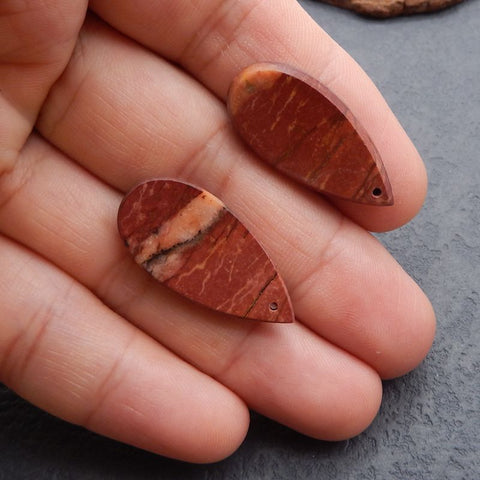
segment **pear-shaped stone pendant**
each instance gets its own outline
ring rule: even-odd
[[[218,311],[239,317],[271,322],[291,323],[294,317],[290,300],[284,284],[272,263],[262,248],[240,221],[231,214],[220,200],[207,192],[186,184],[170,180],[153,180],[140,184],[128,193],[119,207],[118,216],[119,232],[136,262],[144,268],[158,281],[187,298]]]
[[[339,98],[316,80],[303,73],[285,65],[266,63],[250,65],[233,80],[228,94],[228,109],[234,126],[239,134],[258,156],[280,171],[316,191],[357,202],[373,205],[393,205],[392,190],[380,156],[366,132]]]

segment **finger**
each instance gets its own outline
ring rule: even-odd
[[[20,239],[83,283],[109,306],[183,358],[223,383],[245,400],[251,408],[306,434],[320,438],[338,440],[356,435],[370,424],[378,409],[381,396],[381,386],[378,375],[361,361],[327,342],[298,323],[288,329],[229,318],[198,307],[163,289],[131,260],[116,232],[116,212],[120,199],[120,195],[69,161],[42,141],[32,138],[24,150],[15,171],[0,184],[4,196],[0,213],[0,230],[16,239]],[[35,205],[35,215],[23,215],[31,206]],[[18,222],[11,222],[10,218],[19,218]]]
[[[393,229],[410,220],[422,206],[426,191],[426,175],[424,166],[415,148],[374,85],[354,60],[317,26],[295,0],[259,0],[225,1],[211,0],[194,4],[185,0],[174,2],[163,1],[159,2],[119,0],[113,9],[107,0],[93,0],[92,7],[105,20],[131,37],[184,67],[221,98],[225,99],[230,82],[241,69],[250,64],[265,60],[290,64],[318,79],[337,95],[366,129],[380,153],[392,184],[395,205],[388,208],[378,208],[337,200],[331,201],[343,212],[368,230],[381,231]]]
[[[431,345],[434,329],[434,317],[430,304],[421,291],[373,237],[344,218],[326,203],[278,175],[270,174],[243,149],[225,125],[225,114],[221,105],[203,88],[179,71],[94,22],[84,30],[81,61],[72,63],[52,95],[39,124],[42,133],[96,174],[121,189],[128,190],[135,182],[154,177],[179,178],[207,189],[222,199],[266,247],[282,274],[292,295],[297,316],[316,332],[370,364],[384,377],[401,375],[419,363]],[[137,78],[142,78],[143,90],[135,89]],[[106,54],[110,59],[108,72],[103,69]],[[128,125],[123,112],[128,112]]]
[[[48,263],[0,235],[0,262],[2,269],[0,296],[1,313],[0,338],[0,380],[36,405],[64,419],[118,440],[168,456],[196,462],[206,462],[218,460],[230,454],[243,439],[248,423],[248,412],[239,398],[213,380],[184,362],[107,308],[86,289]]]
[[[2,0],[0,7],[0,173],[11,168],[21,148],[32,128],[41,105],[50,87],[63,70],[75,45],[75,39],[84,17],[86,9],[86,1],[75,2],[59,0],[51,0],[39,2],[35,0],[28,0],[20,2],[16,0]]]

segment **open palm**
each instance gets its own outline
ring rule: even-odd
[[[310,436],[325,439],[345,439],[365,429],[376,415],[381,399],[381,379],[401,375],[418,365],[432,343],[435,319],[427,298],[369,231],[394,229],[413,217],[424,201],[426,173],[418,154],[366,74],[308,17],[295,0],[110,1],[31,0],[23,2],[3,0],[0,6],[0,250],[0,380],[33,403],[58,416],[108,436],[171,457],[200,462],[222,459],[242,442],[249,423],[248,407]],[[132,262],[117,233],[116,212],[124,192],[142,180],[160,177],[174,178],[201,186],[220,198],[264,246],[286,282],[298,321],[290,325],[274,325],[229,318],[194,305],[163,288]],[[319,79],[339,96],[365,126],[381,154],[394,190],[395,206],[383,208],[326,200],[268,168],[243,146],[231,129],[224,104],[230,80],[245,66],[261,61],[287,62]]]

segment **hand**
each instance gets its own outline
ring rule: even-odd
[[[62,0],[16,2],[4,0],[0,7],[0,127],[0,315],[0,380],[33,403],[62,418],[108,436],[171,457],[198,462],[219,460],[237,449],[249,425],[248,407],[315,438],[343,440],[365,430],[376,414],[381,400],[381,379],[402,375],[416,366],[429,350],[434,332],[434,315],[426,297],[368,230],[381,231],[399,227],[414,216],[422,204],[426,187],[425,171],[418,154],[366,74],[307,15],[294,0],[188,1],[92,1],[85,20],[86,2]],[[260,241],[280,271],[291,295],[298,322],[291,325],[273,325],[232,319],[193,305],[164,289],[133,263],[116,230],[116,212],[124,192],[139,182],[154,177],[176,178],[203,187],[222,199]],[[338,95],[365,126],[383,157],[397,201],[393,207],[379,208],[339,201],[328,202],[266,167],[245,148],[231,129],[224,103],[229,83],[242,67],[262,60],[289,63],[319,79]]]

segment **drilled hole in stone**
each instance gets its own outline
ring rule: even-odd
[[[380,197],[382,194],[383,193],[381,188],[377,187],[372,190],[372,196],[376,198]]]
[[[270,303],[269,307],[271,311],[277,311],[278,309],[278,304],[275,302],[271,302],[273,303]]]

